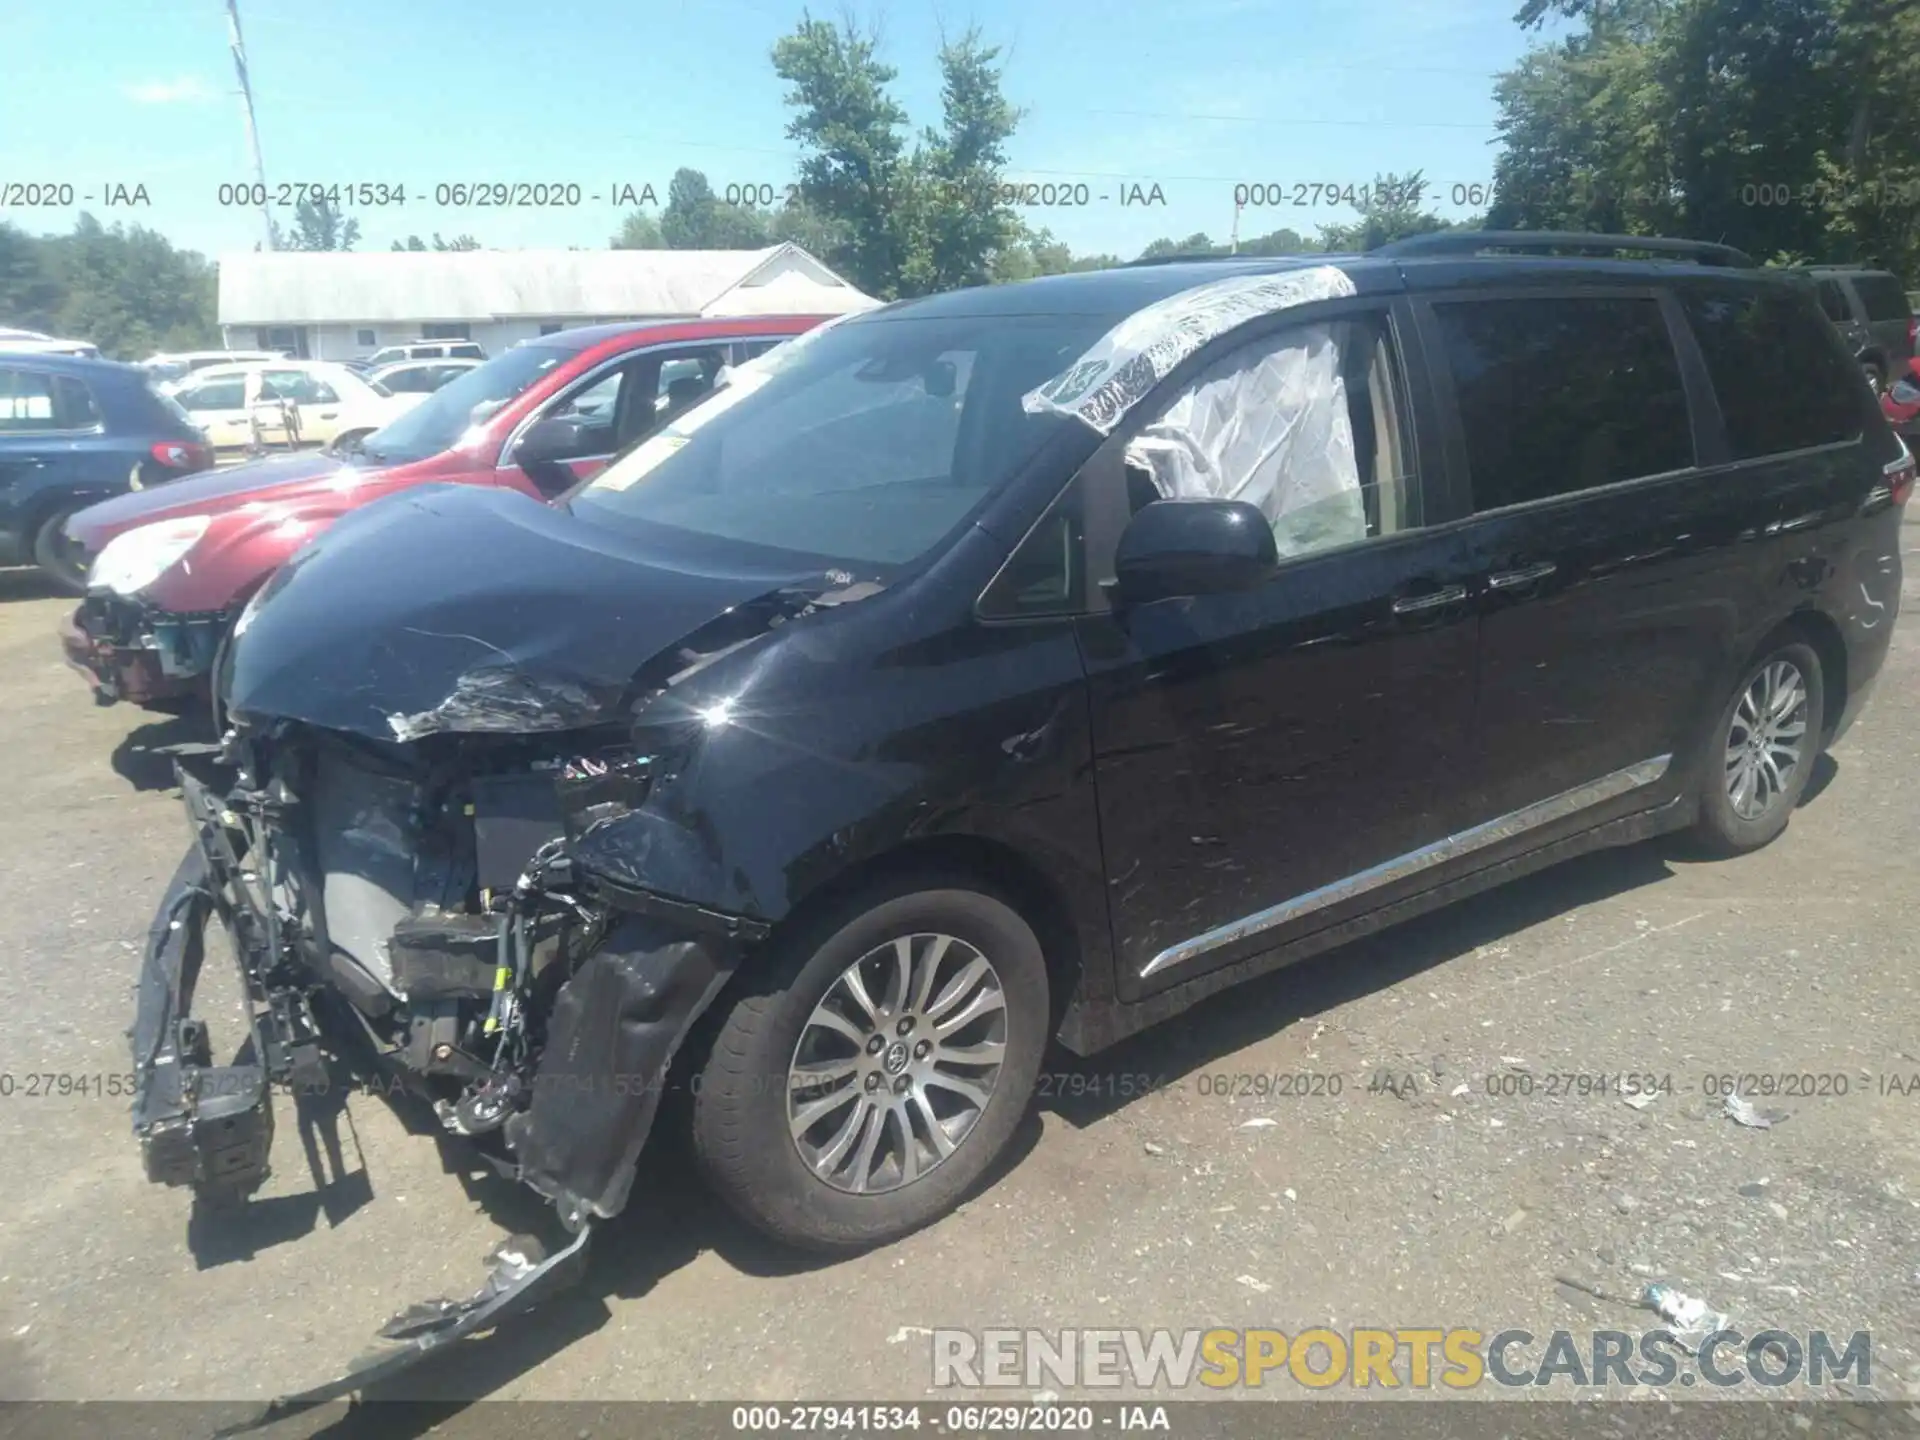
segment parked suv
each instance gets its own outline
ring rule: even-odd
[[[452,340],[439,341],[420,341],[384,347],[374,352],[365,362],[369,369],[409,360],[459,359],[486,360],[486,350],[477,342]]]
[[[47,353],[0,353],[0,563],[39,563],[64,589],[84,589],[84,563],[67,546],[62,527],[73,513],[113,496],[155,485],[209,468],[214,461],[205,436],[180,408],[153,391],[146,373],[130,365]]]
[[[394,491],[435,481],[510,487],[540,499],[557,496],[666,418],[657,408],[686,361],[710,382],[724,367],[818,324],[817,317],[763,317],[758,319],[610,325],[556,333],[478,366],[431,394],[403,397],[413,407],[355,443],[346,453],[293,455],[236,467],[166,492],[130,497],[79,513],[67,526],[78,560],[92,561],[90,594],[62,629],[65,654],[103,703],[119,699],[164,706],[199,696],[218,646],[249,597],[288,556],[344,513]]]
[[[1916,330],[1920,328],[1920,318],[1914,314],[1900,280],[1888,272],[1840,267],[1814,267],[1811,272],[1816,280],[1821,307],[1844,336],[1856,360],[1877,390],[1884,389],[1891,379],[1903,373],[1916,352]]]
[[[1729,248],[1641,239],[1445,233],[1365,255],[1148,265],[941,294],[824,326],[759,360],[552,507],[504,486],[423,488],[356,511],[291,560],[240,617],[217,682],[230,736],[218,754],[180,760],[195,839],[152,929],[134,1031],[135,1123],[153,1179],[245,1193],[265,1176],[273,1081],[318,1072],[338,1014],[435,1096],[443,1126],[556,1204],[571,1242],[551,1258],[504,1261],[483,1293],[405,1331],[422,1352],[531,1296],[627,1198],[664,1091],[717,1195],[779,1240],[833,1252],[882,1243],[938,1218],[982,1181],[1020,1122],[1051,1041],[1085,1055],[1234,983],[1571,855],[1687,827],[1727,854],[1763,846],[1785,828],[1824,748],[1854,720],[1883,662],[1901,594],[1900,517],[1916,473],[1802,276],[1761,270]],[[237,1069],[213,1070],[181,971],[214,911],[229,917],[262,1035]]]

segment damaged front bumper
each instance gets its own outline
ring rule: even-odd
[[[132,1042],[135,1082],[133,1125],[149,1179],[225,1204],[242,1203],[269,1179],[275,1089],[317,1094],[328,1086],[329,1058],[362,1047],[375,1027],[346,1018],[367,1003],[338,986],[314,960],[314,937],[274,904],[276,853],[258,842],[265,826],[298,834],[297,801],[242,767],[234,772],[208,747],[179,747],[176,769],[194,838],[150,927],[139,980]],[[551,1256],[531,1237],[516,1237],[495,1254],[485,1286],[466,1301],[431,1301],[395,1318],[380,1333],[391,1345],[339,1378],[276,1404],[302,1406],[358,1390],[530,1305],[581,1273],[591,1224],[624,1208],[680,1042],[764,927],[699,912],[649,913],[632,893],[603,896],[589,875],[572,874],[568,903],[608,905],[593,946],[548,996],[531,1049],[492,1113],[473,1126],[475,1081],[447,1071],[409,1076],[413,1088],[468,1086],[462,1104],[444,1098],[436,1108],[449,1131],[469,1136],[494,1168],[552,1200],[569,1240]],[[217,919],[230,935],[246,1005],[247,1041],[233,1064],[216,1065],[207,1026],[192,1013],[210,924]],[[413,1003],[432,1017],[450,1001],[416,992],[387,997],[389,1024]],[[548,839],[535,856],[551,868],[565,845]],[[399,1043],[378,1058],[399,1067],[413,1052]]]
[[[221,640],[228,630],[228,614],[178,615],[150,609],[136,601],[110,593],[90,594],[58,627],[65,662],[87,680],[98,704],[120,701],[148,705],[192,697],[204,691]]]

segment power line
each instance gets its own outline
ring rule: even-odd
[[[1442,122],[1422,120],[1387,120],[1367,119],[1254,117],[1250,116],[1103,108],[1089,110],[1083,113],[1180,120],[1217,121],[1280,127],[1327,127],[1492,130],[1498,128],[1497,122]]]

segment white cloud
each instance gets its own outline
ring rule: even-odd
[[[216,92],[198,77],[189,76],[169,81],[150,81],[127,86],[125,92],[128,98],[140,104],[200,103],[215,98]]]

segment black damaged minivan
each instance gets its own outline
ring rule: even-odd
[[[219,666],[220,744],[179,759],[195,839],[155,923],[137,1006],[135,1123],[153,1179],[244,1197],[265,1177],[276,1084],[320,1084],[351,1046],[407,1082],[499,1169],[553,1200],[571,1243],[507,1254],[483,1295],[392,1334],[461,1334],[525,1298],[627,1198],[663,1093],[683,1098],[693,1154],[723,1199],[781,1240],[835,1250],[893,1239],[956,1205],[1010,1139],[1050,1041],[1084,1055],[1244,978],[1580,852],[1689,827],[1728,854],[1767,844],[1785,827],[1818,756],[1857,716],[1886,654],[1901,592],[1899,524],[1916,472],[1804,278],[1715,245],[1607,236],[1444,233],[1357,255],[1157,263],[938,295],[830,323],[727,374],[713,396],[625,454],[558,508],[471,486],[418,489],[354,512],[290,562],[248,607]],[[251,1043],[224,1065],[190,1002],[209,918],[229,927],[251,1003]]]

